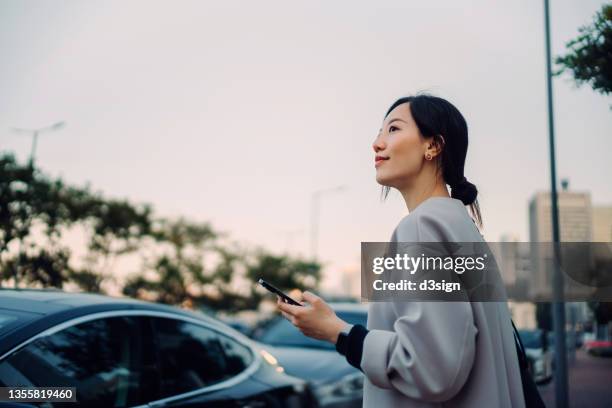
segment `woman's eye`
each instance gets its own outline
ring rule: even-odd
[[[392,132],[394,130],[398,130],[398,128],[394,126],[390,126],[389,128],[389,132]]]

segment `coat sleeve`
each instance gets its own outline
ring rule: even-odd
[[[364,339],[361,367],[364,373],[373,384],[381,388],[394,389],[409,397],[423,401],[440,402],[448,400],[455,396],[466,382],[474,361],[476,336],[477,332],[474,322],[470,302],[397,302],[392,305],[397,317],[393,326],[393,331],[371,329]]]
[[[390,308],[394,314],[393,331],[372,329],[365,336],[360,364],[363,372],[372,383],[380,388],[393,389],[411,398],[431,402],[441,402],[453,398],[461,389],[466,382],[474,362],[477,330],[470,301],[447,302],[441,301],[414,301],[412,302],[392,302]],[[398,226],[396,237],[400,245],[402,241],[419,243],[452,241],[453,237],[448,234],[447,227],[437,216],[420,216],[407,219]],[[407,249],[409,253],[415,249]],[[439,246],[432,249],[439,250]]]

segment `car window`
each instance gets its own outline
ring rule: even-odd
[[[227,371],[229,375],[236,375],[245,370],[253,362],[253,356],[251,352],[248,348],[234,340],[226,336],[220,335],[221,345],[225,354]]]
[[[314,339],[303,334],[288,321],[283,317],[276,318],[261,330],[257,330],[255,335],[256,339],[264,343],[275,346],[292,347],[298,347],[317,348],[335,350],[335,345],[328,342]],[[367,322],[367,313],[345,312],[337,312],[338,317],[350,324],[358,324],[366,326]]]
[[[136,317],[112,317],[82,323],[38,339],[12,354],[0,362],[0,385],[5,386],[59,386],[76,387],[77,403],[65,403],[66,407],[125,407],[150,402],[151,391],[156,389],[152,355],[152,351],[143,340],[147,334],[147,323],[144,319]],[[54,407],[64,405],[55,402]]]
[[[162,398],[176,395],[206,387],[228,379],[243,371],[251,364],[253,357],[249,349],[230,338],[206,327],[179,320],[167,318],[154,318],[153,321],[160,372]]]

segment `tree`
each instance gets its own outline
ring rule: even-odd
[[[66,185],[62,180],[52,180],[31,164],[20,165],[12,154],[3,154],[0,158],[0,282],[12,279],[20,284],[62,288],[66,282],[74,282],[83,289],[94,292],[101,292],[101,283],[113,257],[135,251],[139,246],[140,240],[150,232],[151,212],[149,206],[135,206],[126,201],[105,199],[101,195],[92,193],[86,188],[80,188]],[[62,234],[66,228],[77,225],[89,226],[89,252],[84,266],[74,270],[70,263],[71,251],[62,241]]]
[[[595,91],[605,95],[612,93],[612,4],[606,4],[597,12],[591,25],[584,26],[579,29],[579,36],[565,44],[570,51],[565,55],[557,57],[555,61],[561,68],[555,75],[559,75],[566,71],[570,71],[578,85],[588,82]],[[612,302],[590,302],[589,305],[594,312],[595,318],[599,324],[606,324],[612,320]]]
[[[317,262],[291,258],[286,255],[274,255],[259,249],[247,266],[247,276],[251,282],[256,282],[260,277],[282,290],[287,291],[294,289],[307,290],[311,290],[316,288],[320,280],[320,275],[321,265]],[[258,297],[259,296],[256,290],[256,285],[252,285],[252,297]]]
[[[315,262],[310,262],[299,259],[293,259],[285,255],[273,255],[260,249],[255,256],[254,262],[249,265],[247,275],[251,280],[257,281],[260,277],[283,290],[289,290],[297,288],[306,290],[315,288],[320,278],[320,265]]]
[[[67,188],[61,180],[49,180],[31,165],[20,165],[11,154],[0,155],[0,281],[10,279],[31,284],[38,283],[44,286],[52,286],[61,287],[66,278],[67,265],[70,254],[69,249],[61,245],[59,238],[61,234],[60,227],[71,223],[76,215],[72,212],[78,208],[70,203],[71,194],[81,195],[81,191]],[[37,224],[41,226],[48,240],[47,248],[42,248],[27,238],[33,234],[33,229]],[[18,247],[12,257],[7,255],[9,248],[14,243]]]
[[[89,292],[102,292],[102,281],[111,278],[115,262],[121,256],[137,252],[141,247],[143,240],[151,234],[152,216],[152,208],[147,205],[134,205],[124,200],[105,199],[99,195],[89,197],[88,210],[80,213],[80,217],[75,220],[88,229],[89,238],[88,251],[85,261],[81,267],[69,270],[70,279],[82,289]]]
[[[194,223],[182,218],[176,220],[161,219],[154,222],[150,235],[154,240],[155,246],[155,251],[145,259],[145,269],[139,274],[134,275],[127,283],[123,290],[124,294],[131,296],[150,298],[156,301],[169,304],[180,304],[187,301],[192,302],[199,297],[202,286],[211,282],[215,278],[204,271],[204,257],[212,248],[212,244],[218,235],[208,223]],[[155,276],[154,278],[146,277],[150,270]]]
[[[561,67],[555,76],[567,71],[571,72],[577,84],[589,83],[594,90],[608,96],[612,91],[612,4],[603,5],[601,10],[597,12],[591,25],[584,26],[579,29],[579,36],[565,44],[569,50],[567,54],[557,57],[554,61]]]
[[[171,219],[155,217],[150,205],[136,205],[126,200],[108,199],[85,188],[78,188],[48,177],[32,165],[20,165],[11,154],[0,155],[0,283],[13,279],[21,286],[30,286],[63,288],[71,283],[88,292],[102,292],[104,284],[114,280],[117,258],[128,255],[135,255],[142,265],[126,282],[116,282],[125,295],[169,304],[207,307],[211,309],[233,312],[246,309],[256,310],[265,293],[257,290],[256,280],[261,277],[283,289],[313,289],[319,284],[320,264],[290,257],[273,255],[262,249],[252,252],[220,240],[225,236],[218,232],[208,223],[191,221],[185,218]],[[84,232],[87,253],[83,262],[75,264],[71,250],[63,240],[65,232],[77,227]]]

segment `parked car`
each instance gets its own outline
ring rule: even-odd
[[[612,341],[606,340],[588,340],[584,345],[586,352],[594,356],[607,357],[612,357]]]
[[[543,383],[551,380],[553,373],[553,353],[551,347],[549,347],[547,337],[543,331],[539,329],[533,330],[518,330],[521,341],[525,349],[525,353],[527,357],[530,371],[536,383]]]
[[[235,318],[223,317],[225,318],[219,318],[220,321],[230,327],[248,337],[250,337],[253,329],[252,327],[242,320]]]
[[[573,349],[576,348],[575,341],[572,336],[571,332],[566,332],[565,337],[566,345],[565,352],[568,353]],[[554,331],[548,331],[547,333],[548,347],[552,355],[555,356],[555,335]],[[555,362],[553,357],[552,367],[554,372],[555,369]]]
[[[314,392],[321,407],[362,407],[362,402],[364,377],[360,371],[347,363],[345,357],[336,352],[334,345],[330,343],[313,339],[304,335],[283,317],[277,316],[256,328],[253,335],[254,339],[267,345],[271,353],[278,358],[280,365],[284,367],[288,374],[307,380],[312,384]],[[329,303],[340,318],[352,324],[360,324],[365,326],[367,321],[367,306],[356,303]]]
[[[582,333],[581,339],[582,343],[582,347],[585,347],[588,342],[596,340],[596,335],[594,332],[588,331],[586,331]]]
[[[210,317],[164,305],[90,294],[74,294],[58,291],[0,290],[0,387],[26,386],[31,387],[76,387],[77,403],[52,403],[43,406],[90,407],[240,407],[310,407],[314,403],[306,381],[286,375],[271,354],[243,335]]]

